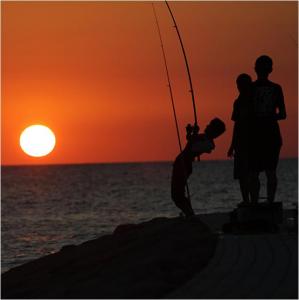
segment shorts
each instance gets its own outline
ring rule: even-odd
[[[280,152],[281,146],[277,146],[275,147],[264,147],[259,150],[259,152],[253,153],[253,155],[251,159],[250,160],[250,170],[256,172],[271,171],[275,171],[277,168]]]

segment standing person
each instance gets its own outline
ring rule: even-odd
[[[209,123],[204,132],[204,134],[198,134],[199,127],[197,126],[192,127],[191,125],[186,126],[187,134],[187,143],[183,151],[177,156],[173,165],[172,175],[171,182],[171,195],[172,199],[178,208],[180,208],[185,216],[188,217],[194,215],[194,212],[189,198],[185,194],[185,189],[187,182],[188,177],[192,174],[192,163],[194,159],[204,153],[210,153],[215,147],[213,140],[222,134],[225,130],[225,125],[220,119],[216,118]]]
[[[234,179],[238,179],[239,181],[243,202],[241,204],[250,204],[250,180],[251,178],[249,168],[249,161],[250,149],[252,138],[251,136],[252,126],[251,122],[253,113],[252,88],[252,78],[247,74],[240,74],[237,78],[236,82],[239,93],[238,97],[234,102],[231,120],[235,122],[234,125],[231,144],[227,153],[228,157],[234,157]]]
[[[278,120],[286,119],[286,112],[283,94],[281,86],[273,82],[268,79],[269,75],[272,71],[273,62],[269,56],[263,55],[258,57],[255,63],[255,71],[257,75],[257,79],[253,84],[254,119],[254,137],[255,141],[253,144],[253,160],[251,165],[253,172],[252,190],[253,194],[253,201],[258,202],[260,186],[259,177],[259,173],[265,170],[267,181],[267,197],[268,203],[274,202],[277,185],[277,178],[276,171],[279,159],[280,150],[282,145],[282,140]]]

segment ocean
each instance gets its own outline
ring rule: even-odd
[[[117,225],[125,223],[137,223],[157,217],[174,217],[179,215],[179,211],[172,202],[170,196],[170,181],[172,166],[171,162],[157,163],[138,163],[34,166],[2,167],[1,198],[1,272],[37,258],[60,250],[62,246],[70,244],[78,244],[108,233],[112,233]],[[232,210],[241,199],[238,182],[233,179],[233,161],[202,161],[194,163],[193,170],[189,183],[192,204],[196,213],[226,212]],[[298,197],[298,159],[286,159],[280,161],[278,169],[279,183],[277,193],[277,201],[282,201],[285,208],[292,208]],[[261,196],[265,196],[265,177],[262,173],[260,177],[262,182]]]

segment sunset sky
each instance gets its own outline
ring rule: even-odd
[[[173,160],[179,152],[160,44],[152,8],[151,2],[2,2],[2,157],[2,165],[150,161]],[[283,88],[287,112],[287,120],[280,122],[284,143],[281,157],[297,157],[298,115],[297,70],[298,28],[297,2],[170,2],[184,42],[192,76],[198,113],[199,124],[202,130],[211,119],[217,116],[227,124],[227,132],[216,141],[216,150],[210,155],[203,155],[202,159],[225,159],[231,138],[233,122],[230,120],[233,102],[238,95],[235,80],[238,74],[246,72],[255,80],[254,65],[255,59],[262,54],[270,55],[274,62],[271,80],[280,84]],[[185,124],[193,121],[192,105],[184,62],[177,36],[165,3],[157,1],[155,5],[157,11],[170,72],[181,132],[183,137]],[[32,124],[43,124],[52,129],[56,136],[56,147],[48,156],[37,158],[27,156],[19,147],[19,138],[23,129]]]

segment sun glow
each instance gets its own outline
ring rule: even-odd
[[[56,143],[56,139],[54,133],[47,127],[43,125],[33,125],[28,127],[21,133],[20,138],[20,145],[22,149],[27,155],[35,157],[41,157],[46,155],[50,153],[54,148]]]

